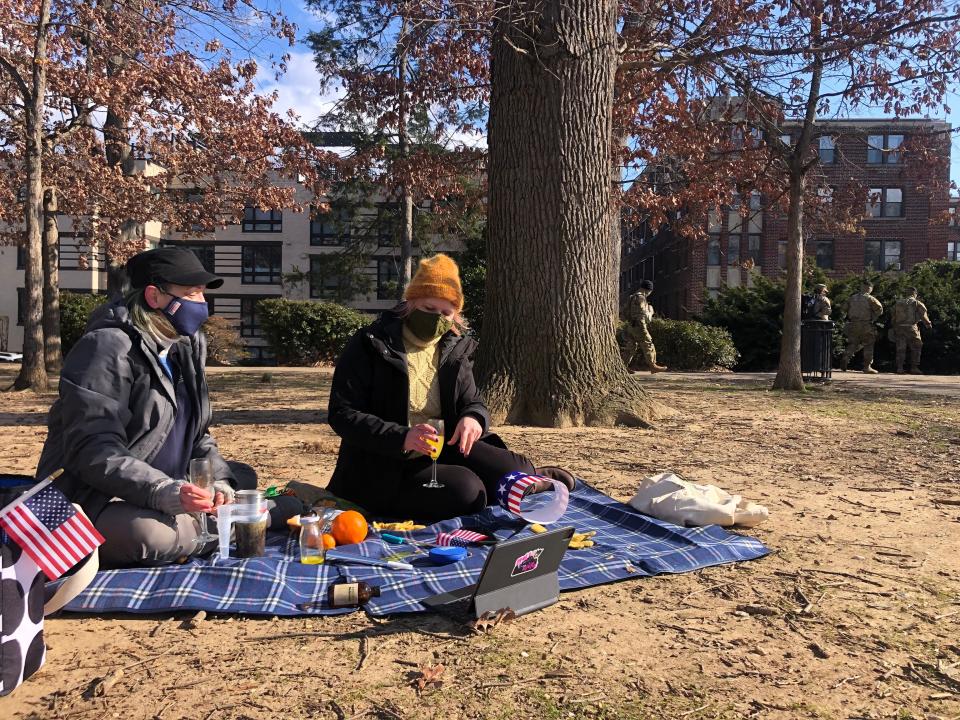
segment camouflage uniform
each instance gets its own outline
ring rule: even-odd
[[[893,309],[893,325],[888,336],[896,343],[896,371],[901,374],[904,370],[907,346],[911,351],[911,373],[920,374],[919,364],[923,345],[918,323],[923,323],[928,329],[931,325],[925,305],[914,296],[898,299]]]
[[[820,320],[830,320],[832,309],[831,301],[826,294],[818,294],[814,299],[811,314],[813,319]]]
[[[624,345],[622,349],[622,357],[628,368],[637,352],[641,352],[649,368],[654,371],[660,368],[656,361],[656,350],[651,336],[648,329],[647,324],[653,315],[653,310],[644,292],[640,291],[634,293],[628,298],[624,313],[626,324],[623,333]]]
[[[847,340],[847,347],[842,360],[842,368],[846,369],[851,358],[862,348],[863,352],[863,372],[868,373],[877,373],[872,367],[874,348],[877,337],[875,322],[880,318],[883,312],[883,305],[866,290],[850,297],[847,303],[847,313],[848,321],[845,328],[845,333]]]

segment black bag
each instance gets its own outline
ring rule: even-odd
[[[81,564],[74,573],[62,581],[50,599],[46,600],[46,577],[33,560],[0,528],[0,697],[9,694],[41,668],[45,660],[45,646],[43,632],[43,616],[58,610],[86,588],[98,568],[98,554],[96,550]],[[5,507],[34,485],[35,481],[32,477],[0,474],[0,508]]]

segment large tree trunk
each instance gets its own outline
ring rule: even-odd
[[[43,294],[43,326],[45,365],[47,373],[53,375],[59,374],[62,366],[59,290],[59,234],[57,222],[57,194],[55,189],[47,188],[44,193],[44,222],[42,244],[44,273]]]
[[[795,390],[804,390],[801,366],[801,300],[803,257],[803,198],[804,176],[795,171],[791,175],[789,194],[789,209],[787,221],[786,277],[782,339],[777,373],[774,383],[774,389]]]
[[[652,417],[652,403],[624,367],[614,334],[617,316],[616,250],[611,231],[612,193],[611,173],[612,111],[616,57],[616,0],[504,0],[499,4],[491,57],[491,99],[489,129],[489,188],[487,302],[477,370],[495,420],[548,426],[642,424]]]
[[[41,232],[43,213],[43,188],[42,165],[44,106],[47,78],[47,39],[50,16],[51,0],[42,0],[40,5],[33,58],[29,97],[25,98],[26,193],[25,208],[26,243],[25,248],[25,293],[23,355],[23,364],[13,387],[18,390],[29,389],[45,391],[49,388],[45,366],[42,318],[43,296],[42,241]]]
[[[406,163],[410,149],[409,126],[409,100],[407,96],[408,54],[406,47],[409,21],[404,17],[398,41],[399,54],[398,63],[398,140],[401,162]],[[404,292],[412,277],[413,211],[413,197],[409,183],[405,180],[402,185],[401,194],[401,219],[399,281],[397,285],[398,300],[403,298]]]
[[[125,268],[125,257],[137,239],[137,223],[127,220],[123,224],[118,238],[107,238],[103,243],[107,265],[107,290],[111,298],[122,297],[130,287]],[[120,167],[125,175],[133,174],[133,156],[126,127],[123,121],[113,110],[108,108],[104,122],[104,131],[105,153],[107,161],[111,166]]]

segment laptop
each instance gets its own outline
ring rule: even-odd
[[[447,614],[470,614],[478,618],[489,612],[510,608],[517,616],[547,607],[559,600],[558,570],[574,530],[573,526],[514,540],[501,542],[494,546],[487,557],[478,582],[422,600],[424,605]]]

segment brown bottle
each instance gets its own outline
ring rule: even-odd
[[[357,582],[333,584],[328,590],[328,603],[331,608],[359,607],[365,604],[373,597],[379,597],[381,593],[379,587],[370,585],[362,581]]]

